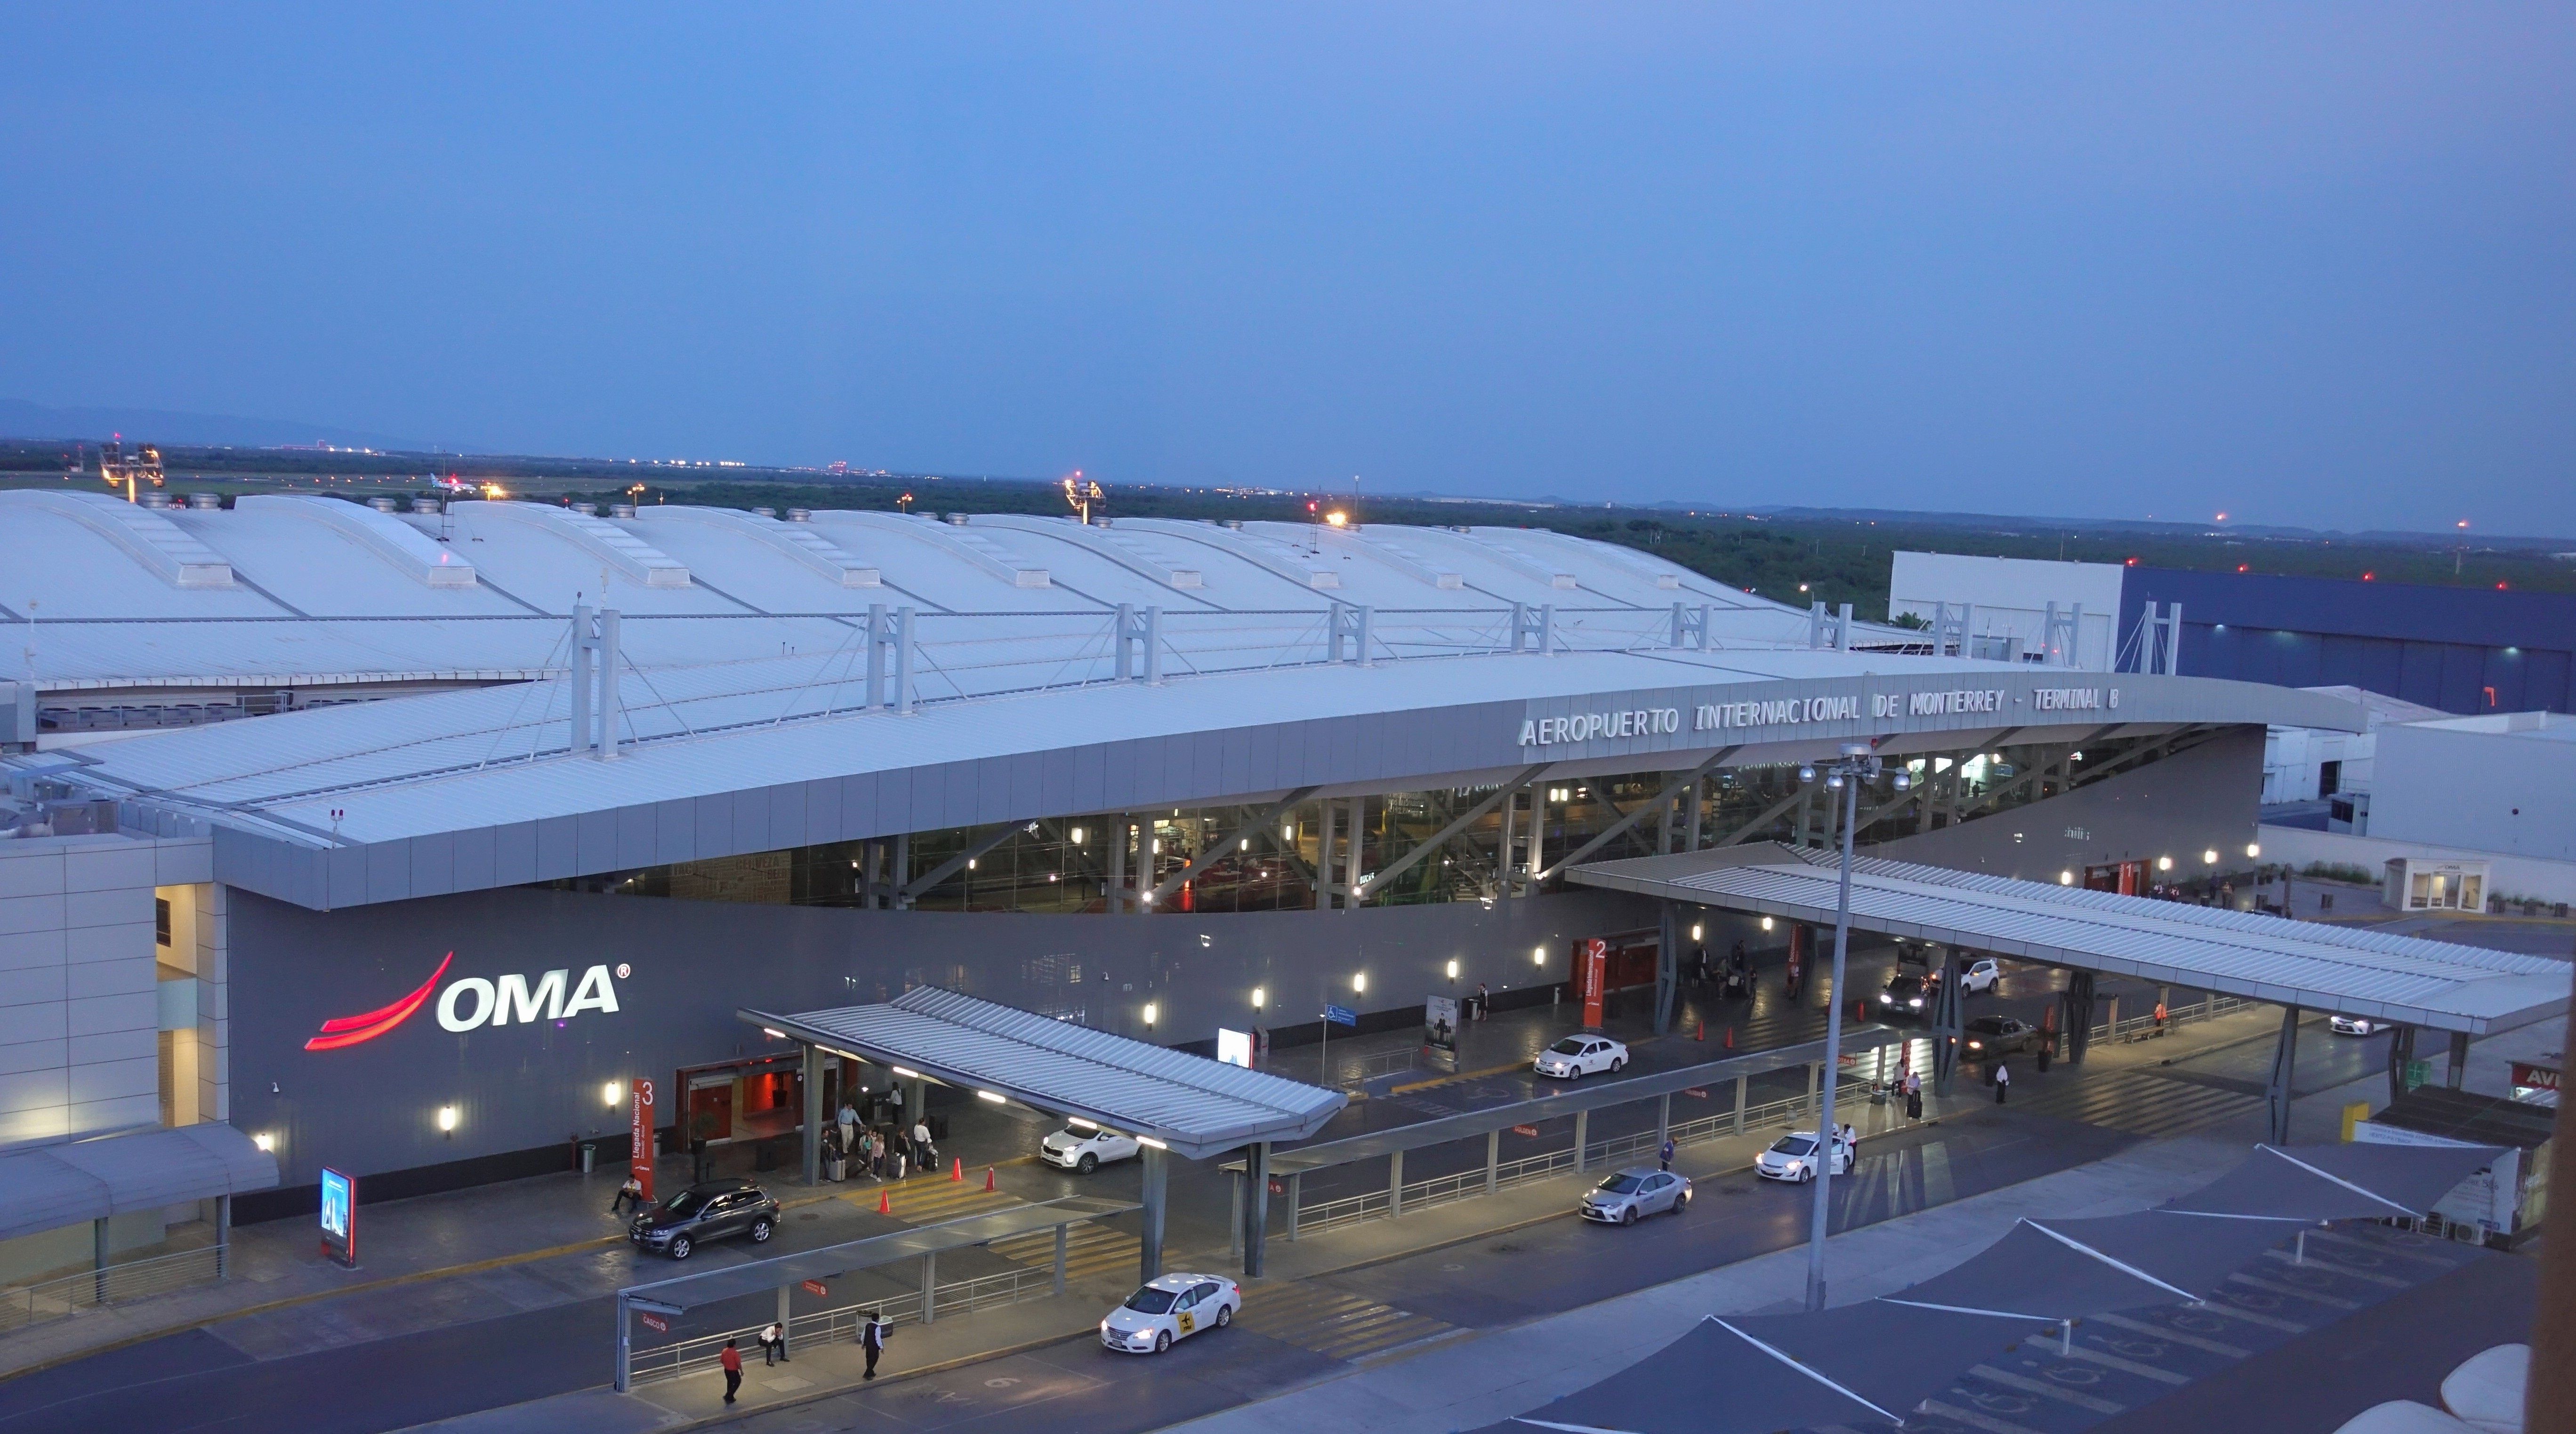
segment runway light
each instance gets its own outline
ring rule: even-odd
[[[459,1117],[457,1108],[451,1104],[438,1109],[436,1119],[437,1126],[443,1132],[451,1133],[456,1129]]]
[[[611,1081],[604,1084],[602,1088],[603,1103],[607,1106],[613,1108],[618,1104],[622,1093],[620,1083]]]
[[[899,1066],[891,1067],[892,1073],[899,1077],[910,1079],[921,1079],[919,1073]]]
[[[976,1093],[979,1099],[998,1104],[1007,1104],[1007,1098],[997,1093],[978,1089]]]

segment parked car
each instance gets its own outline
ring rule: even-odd
[[[1803,1184],[1814,1180],[1818,1141],[1814,1132],[1799,1131],[1784,1135],[1756,1159],[1756,1173],[1765,1178]],[[1838,1177],[1848,1173],[1852,1157],[1852,1148],[1838,1140],[1832,1144],[1833,1175]]]
[[[1962,977],[1961,989],[1963,994],[1977,994],[1991,992],[1998,982],[2001,974],[1999,962],[1991,957],[1972,962],[1966,969]]]
[[[1070,1120],[1065,1128],[1043,1137],[1039,1154],[1047,1163],[1088,1175],[1100,1165],[1140,1155],[1141,1145],[1135,1137],[1106,1130],[1086,1121]]]
[[[1878,998],[1878,1007],[1882,1016],[1922,1017],[1927,1015],[1931,992],[1930,983],[1921,975],[1900,971],[1889,979]]]
[[[2337,1015],[2330,1017],[2329,1023],[2331,1032],[2342,1035],[2368,1036],[2391,1028],[2392,1023],[2386,1021]]]
[[[1692,1198],[1693,1186],[1688,1177],[1654,1168],[1639,1167],[1621,1170],[1609,1176],[1582,1197],[1579,1208],[1582,1218],[1595,1222],[1625,1225],[1635,1223],[1640,1217],[1660,1213],[1681,1214]]]
[[[1563,1038],[1540,1053],[1533,1063],[1538,1075],[1571,1080],[1596,1072],[1616,1072],[1626,1065],[1630,1054],[1624,1043],[1601,1036],[1573,1035]]]
[[[2045,1039],[2045,1033],[2027,1023],[2012,1017],[1991,1015],[1974,1018],[1966,1023],[1963,1032],[1966,1058],[1972,1060],[2024,1052]]]
[[[764,1243],[774,1234],[781,1205],[752,1181],[738,1179],[697,1183],[635,1216],[629,1227],[629,1239],[639,1247],[683,1261],[706,1240],[747,1234],[755,1244]]]
[[[1102,1320],[1098,1328],[1104,1347],[1123,1353],[1161,1353],[1177,1340],[1209,1328],[1229,1325],[1242,1304],[1242,1292],[1234,1280],[1221,1276],[1173,1272],[1145,1284]]]

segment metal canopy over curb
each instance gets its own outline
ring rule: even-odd
[[[740,1009],[738,1018],[830,1052],[851,1055],[1058,1114],[1075,1116],[1160,1142],[1174,1154],[1196,1160],[1254,1143],[1310,1138],[1348,1103],[1340,1093],[928,986],[914,988],[892,1003],[783,1015]]]
[[[1818,1040],[1625,1079],[1579,1083],[1534,1099],[1423,1121],[1270,1154],[1270,1172],[1276,1175],[1298,1174],[1468,1138],[1519,1124],[1618,1106],[1730,1081],[1809,1065],[1821,1061],[1826,1043]],[[1846,1033],[1845,1045],[1855,1053],[1923,1038],[1924,1033],[1874,1025]]]
[[[2265,1002],[2486,1036],[2563,1014],[2569,1005],[2565,960],[1871,858],[1860,858],[1853,869],[1852,918],[1855,927],[2081,970],[2111,973]],[[1836,873],[1822,856],[1775,843],[1767,848],[1636,859],[1574,868],[1567,876],[1582,884],[1820,924],[1835,919]]]
[[[0,1189],[12,1193],[8,1209],[0,1214],[0,1239],[44,1231],[130,1212],[275,1188],[279,1179],[276,1157],[257,1147],[252,1137],[221,1121],[49,1144],[0,1156]]]

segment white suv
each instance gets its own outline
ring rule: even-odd
[[[1086,1121],[1071,1120],[1065,1129],[1046,1136],[1041,1143],[1040,1157],[1051,1164],[1088,1175],[1100,1165],[1137,1156],[1142,1148],[1135,1137],[1111,1132]]]
[[[1553,1044],[1536,1057],[1533,1068],[1538,1075],[1573,1080],[1589,1073],[1619,1071],[1628,1062],[1628,1048],[1621,1042],[1600,1036],[1570,1035]]]
[[[1962,976],[1961,988],[1963,993],[1979,993],[1992,991],[2001,977],[1999,962],[1991,958],[1977,960],[1969,965]]]

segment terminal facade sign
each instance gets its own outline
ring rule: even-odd
[[[1522,748],[1677,734],[1685,730],[1700,732],[1787,727],[1878,720],[2006,713],[2012,702],[2010,688],[1974,687],[1895,692],[1843,693],[1697,704],[1688,710],[1675,706],[1620,708],[1523,720],[1518,741]],[[2053,687],[2034,689],[2025,699],[2035,711],[2079,712],[2116,710],[2121,702],[2117,687]]]

